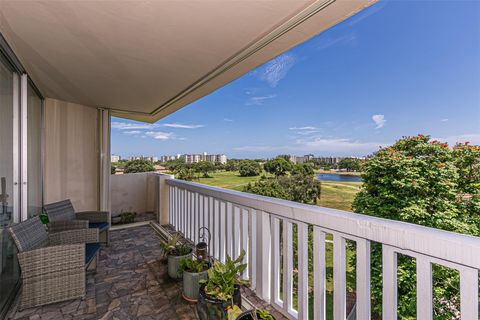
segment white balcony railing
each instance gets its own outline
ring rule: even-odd
[[[234,191],[163,177],[160,181],[160,223],[169,223],[191,240],[197,242],[199,228],[205,226],[212,232],[211,253],[215,258],[224,261],[226,254],[236,257],[243,248],[247,253],[248,270],[241,276],[251,281],[251,287],[259,297],[269,302],[290,319],[308,319],[308,225],[313,226],[314,319],[325,319],[326,305],[326,286],[325,239],[327,234],[333,235],[333,245],[334,319],[346,319],[346,240],[356,242],[356,319],[370,319],[371,314],[370,271],[370,242],[382,243],[383,300],[382,311],[383,319],[397,319],[397,254],[402,254],[415,258],[417,267],[417,319],[433,319],[432,274],[432,263],[459,270],[460,276],[460,302],[462,320],[478,320],[478,272],[480,268],[480,238],[389,220]],[[298,298],[298,308],[294,310],[293,301],[293,225],[297,226],[298,246],[298,290],[295,294]]]

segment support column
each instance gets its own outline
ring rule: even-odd
[[[158,203],[156,207],[158,208],[157,216],[157,220],[161,225],[170,224],[169,217],[170,200],[169,193],[169,187],[166,182],[166,180],[174,178],[174,175],[160,174],[158,177]]]
[[[99,210],[104,211],[110,212],[111,207],[110,204],[110,177],[111,173],[110,152],[110,121],[111,117],[109,109],[98,109],[99,129],[99,187]]]

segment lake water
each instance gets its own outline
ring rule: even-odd
[[[318,174],[317,177],[320,180],[329,181],[348,182],[361,182],[363,181],[361,177],[359,176],[343,174],[339,174],[321,173],[323,174]]]

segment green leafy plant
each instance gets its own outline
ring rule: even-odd
[[[181,236],[180,234],[174,234],[169,240],[165,242],[161,242],[160,246],[163,251],[165,255],[169,255],[180,256],[185,255],[191,252],[192,248],[187,244],[183,243],[180,242]]]
[[[137,213],[135,212],[124,212],[120,214],[120,222],[123,224],[129,223],[133,223],[135,219]]]
[[[181,260],[179,272],[182,273],[186,271],[194,273],[199,273],[209,269],[209,265],[208,261],[203,260],[193,259],[187,258],[185,258]]]
[[[236,285],[241,285],[248,284],[248,281],[239,279],[238,275],[246,269],[247,265],[246,263],[242,264],[243,259],[245,255],[245,251],[243,249],[241,253],[234,261],[228,254],[227,256],[225,264],[215,261],[212,267],[208,271],[208,281],[202,281],[205,285],[205,293],[211,298],[222,301],[232,301]]]
[[[256,317],[260,320],[274,320],[274,319],[270,312],[267,310],[258,309],[257,312],[258,317]]]

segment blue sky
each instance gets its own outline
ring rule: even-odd
[[[309,153],[322,156],[360,156],[367,155],[405,135],[428,134],[435,138],[449,142],[464,141],[480,144],[480,1],[382,1],[364,11],[281,55],[213,93],[197,101],[152,125],[116,118],[112,118],[112,153],[124,156],[135,155],[155,155],[194,153],[224,153],[231,158],[250,158],[269,157],[284,153],[301,155]]]

